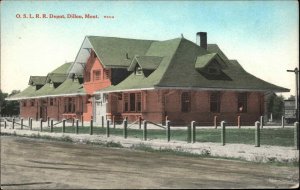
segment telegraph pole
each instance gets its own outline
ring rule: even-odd
[[[287,72],[294,72],[295,74],[296,83],[295,81],[296,86],[295,91],[296,91],[295,96],[295,101],[296,117],[296,121],[299,121],[299,114],[298,116],[299,110],[298,102],[299,88],[298,82],[299,80],[299,71],[297,67],[293,70],[287,70]]]

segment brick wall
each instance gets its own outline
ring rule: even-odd
[[[247,100],[247,113],[239,113],[237,104],[238,98],[238,93],[233,91],[225,91],[221,92],[220,113],[214,113],[210,112],[210,91],[190,91],[191,99],[191,107],[190,112],[181,112],[181,94],[185,91],[179,90],[161,90],[159,91],[151,91],[143,92],[142,113],[143,119],[149,120],[154,122],[161,123],[165,119],[166,114],[170,120],[174,123],[181,124],[185,124],[190,122],[193,120],[205,124],[209,123],[212,124],[214,120],[214,116],[218,116],[218,121],[225,120],[228,122],[237,125],[237,117],[240,116],[241,124],[247,125],[254,124],[258,119],[263,112],[260,104],[263,98],[263,94],[258,92],[249,92]],[[121,109],[118,109],[118,112],[122,113]],[[116,107],[120,108],[120,104]],[[123,113],[125,115],[127,113]]]

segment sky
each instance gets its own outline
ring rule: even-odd
[[[9,93],[13,90],[22,90],[28,87],[29,76],[44,76],[64,63],[74,61],[85,36],[89,35],[102,36],[108,36],[139,39],[166,40],[181,37],[181,33],[188,40],[196,42],[196,32],[207,32],[208,44],[217,44],[229,59],[237,59],[245,70],[259,78],[274,84],[290,89],[290,93],[281,93],[285,98],[295,94],[295,74],[285,71],[299,66],[299,13],[297,1],[1,1],[1,91]],[[45,14],[49,17],[51,15],[82,15],[89,14],[98,16],[94,19],[64,18],[23,18],[25,13],[26,17]]]

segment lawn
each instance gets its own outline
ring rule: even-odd
[[[261,131],[261,145],[291,146],[293,146],[294,140],[294,128],[262,128]],[[226,143],[230,143],[253,144],[254,146],[255,140],[255,132],[254,128],[235,128],[237,129],[230,128],[226,128]],[[212,128],[213,129],[202,128],[202,129],[198,127],[196,131],[196,142],[221,142],[221,128],[216,129]],[[178,129],[174,130],[171,126],[171,140],[187,141],[188,137],[187,129]],[[161,129],[147,129],[147,139],[166,139],[166,131]],[[143,130],[139,129],[133,129],[129,128],[127,133],[129,138],[136,138],[143,139]],[[123,136],[123,129],[110,127],[110,135]],[[93,127],[93,135],[100,135],[98,134],[106,135],[106,128],[98,127]],[[79,134],[90,134],[90,127],[79,127]],[[75,127],[69,126],[65,126],[65,133],[75,133]],[[62,127],[54,127],[54,132],[58,133],[62,133]],[[44,127],[43,131],[51,132],[49,127]]]

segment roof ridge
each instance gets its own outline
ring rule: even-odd
[[[154,42],[152,41],[160,42],[158,40],[144,39],[130,38],[121,37],[107,36],[96,36],[90,35],[92,36],[88,35],[86,36],[87,38],[92,37],[107,38],[121,39],[126,40],[131,40],[146,41],[151,41]]]

